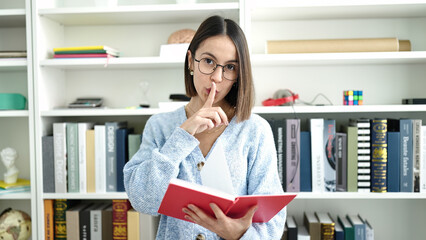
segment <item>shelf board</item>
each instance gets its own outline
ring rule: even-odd
[[[31,193],[29,192],[23,192],[21,193],[14,193],[4,194],[0,195],[0,200],[30,200],[31,198]]]
[[[414,51],[412,52],[365,52],[343,53],[311,53],[289,54],[253,54],[251,58],[253,66],[267,67],[270,66],[295,66],[318,65],[360,65],[383,64],[422,64],[426,63],[426,51]]]
[[[28,110],[0,110],[0,118],[5,117],[28,117],[29,115],[29,114]]]
[[[0,58],[0,71],[5,71],[22,70],[26,70],[27,68],[27,59],[25,58]]]
[[[184,64],[184,59],[171,58],[157,57],[121,57],[117,58],[81,58],[59,59],[50,59],[42,60],[39,64],[43,67],[47,67],[65,69],[109,69],[148,68],[183,68]]]
[[[152,115],[157,113],[170,111],[170,109],[149,108],[145,109],[115,109],[101,108],[99,109],[58,109],[47,111],[40,112],[42,117],[60,117],[64,116],[66,117],[89,116],[131,116]]]
[[[25,9],[0,9],[0,28],[25,27],[26,26]]]
[[[90,7],[68,8],[48,8],[39,10],[37,14],[51,19],[65,25],[111,25],[153,23],[171,23],[200,22],[210,15],[218,14],[239,21],[239,3],[235,2],[230,3],[211,3],[189,4],[169,4],[147,5],[109,7]]]
[[[307,199],[364,199],[368,200],[377,199],[426,199],[426,193],[411,193],[395,192],[389,193],[391,192],[385,193],[369,193],[347,192],[338,192],[320,193],[304,192],[300,192],[296,197],[296,199],[302,199],[300,200]]]
[[[108,199],[106,200],[115,199],[128,199],[127,193],[123,192],[108,192],[106,193],[44,193],[43,195],[43,199],[93,199],[91,200],[98,199]]]
[[[322,1],[310,0],[305,1],[290,0],[286,1],[262,1],[258,2],[252,6],[252,21],[259,21],[294,20],[332,19],[348,19],[371,18],[409,18],[426,17],[426,1],[422,0],[395,0],[391,1],[383,0],[360,0],[356,1],[342,0],[326,0]]]

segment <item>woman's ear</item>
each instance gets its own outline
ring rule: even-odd
[[[193,70],[193,59],[192,54],[190,50],[188,50],[187,53],[188,62],[188,66],[189,70]]]

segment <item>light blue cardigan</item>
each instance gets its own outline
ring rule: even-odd
[[[174,111],[153,115],[147,122],[143,134],[142,143],[140,149],[124,167],[124,182],[126,191],[132,205],[137,211],[152,215],[158,215],[158,210],[170,180],[176,177],[187,181],[201,184],[201,178],[200,173],[197,169],[197,163],[205,160],[199,147],[199,141],[194,137],[179,127],[187,119],[184,106]],[[278,177],[276,153],[272,131],[268,122],[256,114],[252,114],[249,120],[237,123],[235,116],[219,138],[223,145],[229,167],[234,190],[237,195],[272,194],[281,194],[283,191]],[[201,233],[205,235],[207,239],[220,239],[216,234],[196,224],[162,215],[156,239],[195,239],[197,235]],[[253,223],[241,239],[281,239],[284,227],[286,215],[285,208],[267,223]]]

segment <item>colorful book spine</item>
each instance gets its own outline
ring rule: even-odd
[[[400,192],[414,192],[413,183],[413,136],[413,123],[411,119],[400,119],[401,146],[400,179]]]
[[[55,230],[54,221],[54,200],[50,199],[45,199],[44,202],[44,226],[45,240],[54,240],[54,228]]]
[[[358,192],[370,192],[371,184],[371,135],[370,128],[371,126],[370,119],[360,118],[362,119],[351,119],[350,124],[357,127],[358,141],[357,157],[358,161],[357,170],[357,184]]]
[[[414,192],[420,192],[420,171],[421,151],[421,132],[422,120],[420,119],[414,119],[413,122],[413,184]]]
[[[365,224],[363,222],[359,216],[355,215],[347,215],[347,218],[348,220],[352,225],[354,229],[354,239],[357,240],[365,240],[366,238]]]
[[[300,119],[286,119],[286,157],[286,188],[285,188],[287,192],[300,192]]]
[[[100,45],[95,45],[93,46],[83,46],[67,47],[53,48],[54,53],[55,52],[66,51],[74,51],[91,50],[111,50],[118,51],[108,46]]]
[[[67,123],[66,128],[66,134],[67,156],[67,174],[68,192],[77,193],[79,192],[80,181],[79,174],[79,168],[78,137],[78,123]]]
[[[336,192],[336,162],[335,155],[333,151],[334,144],[336,132],[336,125],[335,120],[324,120],[323,138],[324,154],[324,180],[323,178],[324,184],[324,191],[329,192]]]
[[[324,158],[323,139],[324,123],[324,119],[319,118],[317,119],[310,119],[311,144],[311,153],[312,175],[312,192],[323,192],[325,188],[324,179]]]
[[[66,212],[68,209],[70,204],[68,200],[64,199],[58,199],[54,200],[54,225],[55,225],[54,229],[55,240],[62,240],[60,239],[66,240],[67,238],[66,216]]]
[[[347,162],[347,134],[338,132],[337,134],[336,132],[335,148],[334,146],[335,151],[336,167],[336,191],[346,192],[347,190],[347,167],[348,169]]]
[[[90,130],[86,130],[85,134],[84,134],[86,139],[85,150],[85,156],[86,162],[85,160],[86,168],[85,166],[86,172],[84,184],[86,187],[86,191],[89,193],[95,193],[96,191],[96,177],[95,146],[95,130],[93,129],[88,129]]]
[[[110,54],[96,53],[94,54],[56,54],[52,57],[57,58],[107,58],[111,57],[113,58],[117,56],[115,56]]]
[[[371,187],[371,192],[387,192],[387,178],[386,180],[387,172],[387,158],[388,160],[387,151],[387,119],[373,119],[371,127]]]
[[[300,187],[300,191],[303,192],[311,192],[312,190],[312,183],[311,162],[311,141],[310,132],[306,131],[301,131],[300,136]]]
[[[112,202],[112,207],[113,213],[112,211],[113,217],[112,215],[113,231],[113,238],[114,240],[118,240],[127,239],[127,213],[130,208],[130,202],[126,199],[113,199]]]

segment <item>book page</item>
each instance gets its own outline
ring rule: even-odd
[[[203,185],[212,188],[234,195],[234,191],[229,170],[222,144],[219,140],[214,147],[207,160],[201,172],[201,177]]]

